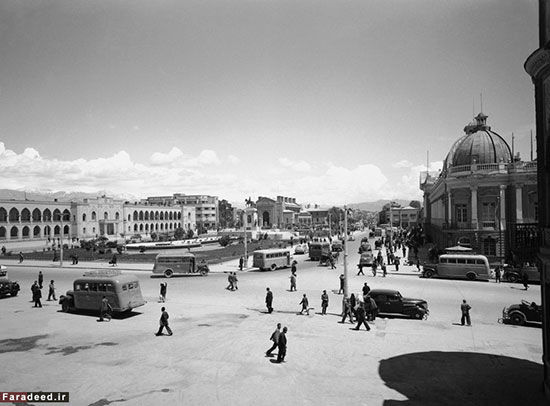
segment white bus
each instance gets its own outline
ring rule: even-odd
[[[191,253],[175,254],[164,253],[162,254],[158,254],[155,259],[155,263],[152,271],[154,275],[164,275],[167,279],[175,275],[194,274],[199,274],[203,276],[207,275],[209,271],[208,265],[205,263],[201,263],[197,264],[195,256]]]
[[[268,270],[266,269],[274,270],[278,268],[291,267],[291,253],[290,249],[266,249],[264,250],[257,250],[253,252],[253,267],[257,267],[261,270]]]
[[[470,280],[474,280],[478,279],[485,280],[489,280],[491,276],[491,271],[487,257],[483,255],[461,254],[445,254],[439,256],[439,260],[437,264],[424,264],[422,276],[429,278],[433,276],[452,278],[466,278]]]

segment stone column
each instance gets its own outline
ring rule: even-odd
[[[516,222],[519,223],[523,223],[523,219],[522,200],[522,185],[517,185],[515,191],[516,189]]]
[[[506,220],[505,203],[505,194],[506,186],[504,185],[500,185],[499,198],[500,206],[499,210],[500,214],[499,216],[500,226],[500,230],[504,231],[506,228],[506,223],[505,218]]]
[[[472,228],[476,229],[480,228],[478,226],[478,209],[477,190],[477,186],[472,186],[471,189],[471,216]]]
[[[448,223],[450,229],[452,222],[452,198],[451,200],[452,193],[450,189],[449,188],[448,195],[447,203],[448,205]]]

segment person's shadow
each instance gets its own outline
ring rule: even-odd
[[[387,386],[399,392],[409,399],[402,401],[386,399],[383,406],[441,406],[488,405],[511,406],[522,405],[539,406],[547,405],[542,387],[543,373],[543,366],[534,362],[505,356],[481,353],[461,352],[446,352],[432,351],[406,354],[382,360],[379,367],[379,374]]]

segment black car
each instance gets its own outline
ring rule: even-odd
[[[406,298],[401,295],[399,291],[388,289],[372,289],[369,294],[375,301],[378,307],[378,315],[402,315],[417,319],[427,318],[428,312],[429,314],[427,301],[420,299]]]
[[[502,322],[506,324],[523,325],[526,323],[535,323],[542,324],[542,306],[537,305],[535,302],[530,302],[522,300],[520,304],[514,304],[507,307],[503,309],[503,313]]]
[[[13,297],[17,295],[20,289],[19,285],[16,281],[12,281],[8,279],[7,275],[7,271],[5,266],[0,266],[0,296],[4,296],[9,295]]]

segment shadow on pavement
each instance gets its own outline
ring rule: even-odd
[[[142,314],[141,312],[131,311],[125,312],[117,312],[112,314],[112,320],[122,320],[134,317]],[[73,310],[67,313],[72,315],[88,317],[93,317],[98,318],[100,313],[96,311],[80,310]],[[57,313],[65,313],[61,310],[58,310]]]
[[[434,351],[407,354],[380,361],[379,374],[387,386],[403,394],[408,400],[401,401],[388,399],[384,401],[383,406],[425,406],[438,405],[455,406],[478,405],[497,405],[501,406],[522,405],[538,406],[547,405],[542,388],[543,366],[530,361],[503,356],[481,353],[457,352],[441,352]]]

